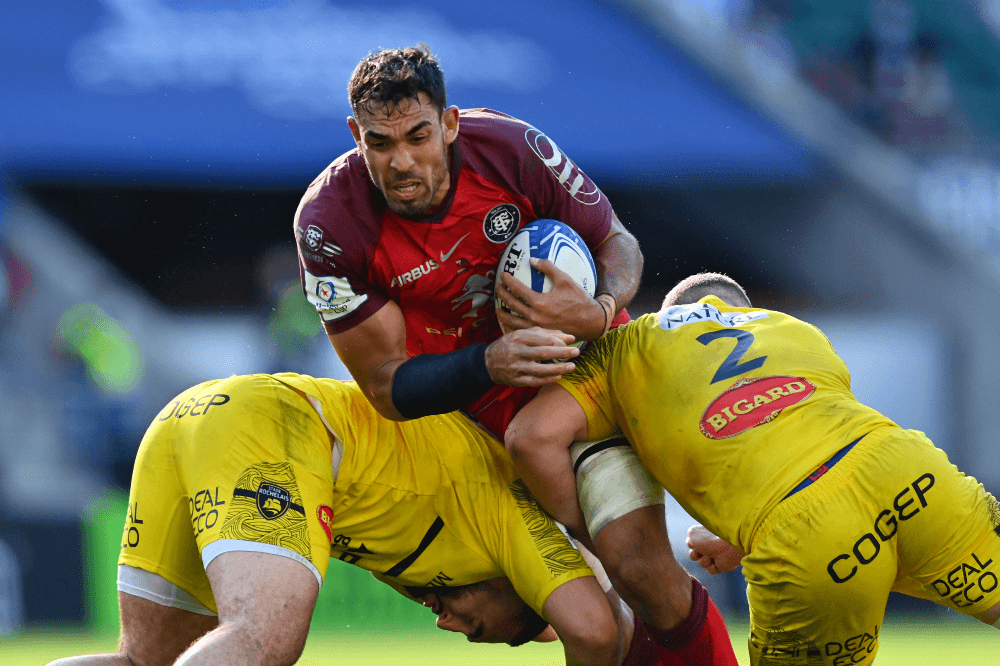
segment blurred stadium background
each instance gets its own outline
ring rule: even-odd
[[[133,455],[147,423],[173,395],[194,383],[235,373],[290,371],[347,378],[299,288],[290,224],[300,195],[316,173],[351,145],[345,83],[356,62],[371,48],[428,43],[441,57],[454,105],[502,109],[543,129],[603,188],[647,255],[643,289],[631,312],[652,311],[671,284],[697,270],[725,271],[743,283],[756,304],[792,312],[822,327],[851,367],[857,395],[905,426],[924,430],[963,469],[1000,490],[996,380],[1000,373],[1000,154],[1000,0],[507,0],[501,3],[395,1],[264,0],[247,4],[222,0],[6,0],[0,17],[0,663],[35,664],[74,652],[112,650],[117,627],[114,576]],[[544,663],[561,659],[556,645],[489,651],[432,629],[433,616],[348,565],[334,564],[322,593],[303,663]],[[886,664],[996,664],[997,642],[975,623],[928,604],[892,599],[879,662]],[[707,580],[745,660],[746,604],[739,572]],[[680,546],[689,518],[676,506],[667,512],[672,538]]]

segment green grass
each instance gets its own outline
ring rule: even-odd
[[[534,643],[515,649],[504,646],[469,645],[461,636],[436,630],[430,622],[427,628],[396,630],[350,627],[340,629],[314,628],[298,665],[473,665],[562,664],[563,659],[560,643],[542,644]],[[881,633],[881,646],[876,665],[1000,665],[1000,634],[994,629],[967,618],[928,620],[888,620]],[[117,636],[70,629],[36,629],[0,639],[0,665],[40,665],[62,656],[114,651]],[[737,620],[729,624],[737,656],[741,664],[748,664],[746,645],[747,624]]]

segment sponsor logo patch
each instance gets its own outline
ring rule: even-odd
[[[764,637],[759,636],[758,631],[752,631],[749,642],[752,653],[758,653],[759,664],[818,664],[822,662],[822,652],[818,646],[798,633],[778,630],[776,631],[764,631]]]
[[[437,269],[441,267],[434,259],[429,259],[423,264],[393,278],[390,284],[390,288],[409,284]]]
[[[688,324],[714,321],[726,327],[737,327],[752,321],[770,318],[765,311],[758,311],[747,313],[735,312],[723,313],[714,306],[706,303],[696,303],[672,306],[658,313],[658,326],[666,332]]]
[[[530,148],[550,170],[562,186],[577,201],[586,205],[594,205],[600,202],[603,195],[596,185],[587,177],[578,168],[549,138],[535,128],[530,128],[526,131],[525,138]]]
[[[700,428],[704,435],[712,439],[723,439],[735,436],[745,431],[775,419],[783,409],[803,401],[815,391],[815,385],[802,377],[772,376],[753,380],[743,379],[739,380],[710,404],[701,419]]]
[[[513,204],[506,203],[496,206],[488,212],[484,219],[484,234],[491,241],[495,243],[504,243],[509,240],[518,229],[521,218],[520,210]]]
[[[974,551],[971,555],[971,563],[968,558],[958,566],[949,571],[946,575],[932,582],[933,587],[939,596],[950,599],[956,608],[960,608],[970,606],[983,600],[986,594],[992,593],[1000,585],[1000,581],[990,567],[994,563],[993,559],[981,559]]]
[[[332,531],[333,521],[333,510],[329,507],[321,504],[317,509],[317,516],[323,529],[331,543],[333,539]]]

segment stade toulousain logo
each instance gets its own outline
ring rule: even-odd
[[[291,495],[287,490],[277,485],[265,482],[261,482],[256,495],[257,509],[266,520],[274,520],[279,518],[285,514],[291,505]]]
[[[489,211],[484,219],[484,233],[489,240],[495,243],[506,243],[518,229],[521,218],[520,210],[513,204],[505,203],[494,207]]]
[[[315,251],[319,249],[323,238],[323,230],[314,225],[310,225],[304,233],[304,242],[311,250]]]

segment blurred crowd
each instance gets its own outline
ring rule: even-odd
[[[919,156],[974,149],[988,139],[986,131],[973,125],[950,67],[956,66],[945,58],[953,46],[945,35],[939,33],[909,0],[871,0],[837,3],[842,14],[826,36],[842,32],[847,36],[831,46],[828,39],[810,39],[809,31],[817,22],[817,3],[804,0],[748,0],[731,4],[730,24],[781,66],[797,74],[823,96],[838,105],[850,119],[878,136],[881,140]]]

